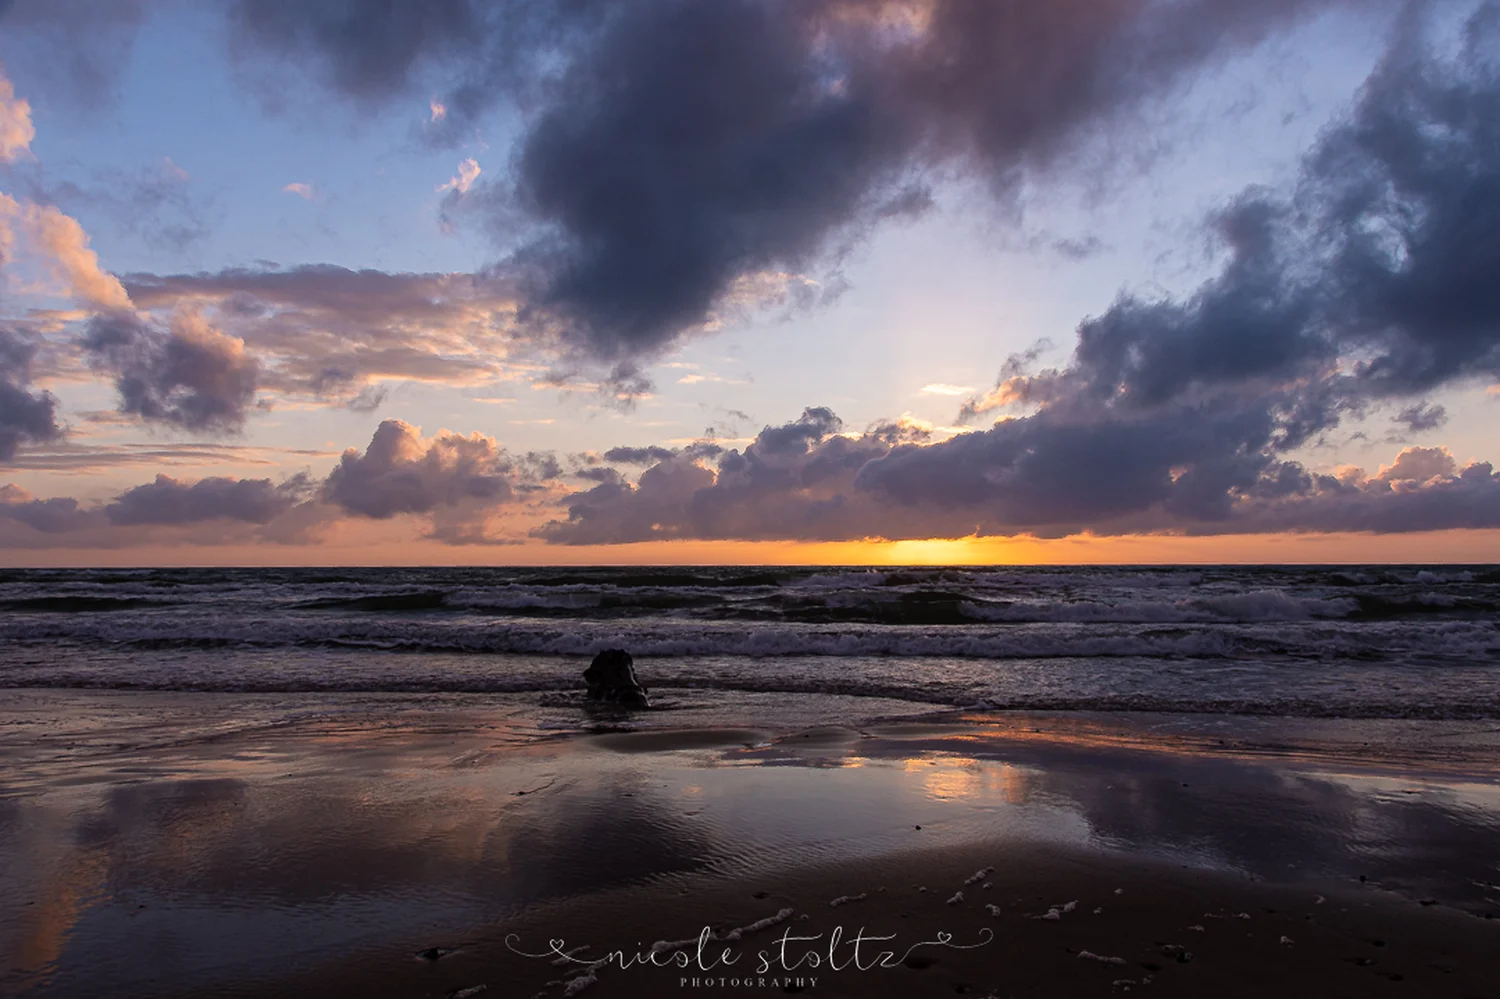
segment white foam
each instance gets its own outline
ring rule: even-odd
[[[724,941],[735,941],[740,939],[744,934],[756,932],[784,921],[790,917],[795,911],[791,908],[783,908],[775,914],[730,931],[723,937]]]
[[[587,972],[574,978],[568,982],[564,989],[563,996],[572,996],[597,983],[598,979],[595,969],[591,968]]]

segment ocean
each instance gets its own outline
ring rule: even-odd
[[[1500,568],[1481,566],[828,568],[517,568],[9,570],[0,575],[0,687],[306,694],[496,694],[544,728],[588,727],[599,720],[583,706],[581,673],[594,652],[615,646],[631,652],[665,723],[679,710],[696,711],[691,723],[733,724],[772,717],[850,723],[942,707],[969,710],[1139,711],[1323,718],[1480,719],[1500,717]]]

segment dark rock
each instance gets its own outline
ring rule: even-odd
[[[638,681],[633,669],[633,659],[628,652],[618,649],[608,649],[597,654],[584,674],[588,700],[624,704],[640,707],[650,707],[646,688]]]

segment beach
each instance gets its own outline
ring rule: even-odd
[[[0,697],[0,747],[7,776],[0,804],[0,940],[5,995],[218,996],[666,995],[718,991],[856,996],[1206,995],[1491,995],[1500,976],[1499,733],[1489,721],[1282,719],[1195,714],[923,711],[883,721],[777,728],[769,706],[755,726],[640,725],[641,712],[596,709],[568,731],[546,729],[520,694],[301,694],[294,715],[272,694],[8,689]],[[798,705],[833,717],[840,700]]]

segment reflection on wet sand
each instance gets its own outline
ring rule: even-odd
[[[753,731],[619,734],[519,742],[503,727],[438,714],[397,724],[342,720],[51,763],[0,789],[0,951],[6,958],[0,992],[133,995],[282,975],[364,948],[416,948],[438,937],[451,939],[536,904],[629,884],[671,884],[932,845],[1005,840],[1139,852],[1269,880],[1366,879],[1477,912],[1493,905],[1500,803],[1491,757],[1473,750],[1465,777],[1345,753],[1277,755],[1130,723],[1043,719],[808,732],[772,740]]]

